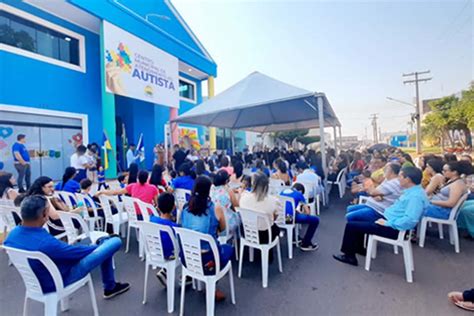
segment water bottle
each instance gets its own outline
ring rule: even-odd
[[[80,214],[82,218],[83,217],[84,218],[85,216],[84,211],[85,213],[86,209],[83,201],[79,201],[77,204],[77,208],[81,208],[82,209]]]

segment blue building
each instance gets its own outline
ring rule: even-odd
[[[20,132],[27,135],[27,147],[31,152],[33,178],[42,174],[58,179],[65,167],[69,165],[69,157],[78,143],[103,143],[103,131],[110,141],[113,149],[109,153],[109,168],[106,175],[114,178],[117,168],[117,159],[123,151],[121,147],[124,126],[129,143],[137,143],[142,132],[145,146],[146,167],[150,168],[154,160],[153,145],[165,142],[165,125],[171,118],[192,108],[202,101],[202,82],[207,81],[209,95],[213,95],[214,79],[217,74],[217,65],[170,2],[166,0],[143,1],[127,0],[67,0],[49,1],[27,0],[4,0],[0,6],[0,161],[4,162],[6,170],[12,170],[11,146]],[[200,144],[208,140],[207,129],[200,127],[196,127]],[[215,148],[215,131],[210,133],[211,148]],[[178,130],[172,126],[173,139],[177,138]],[[114,40],[121,41],[116,46]]]

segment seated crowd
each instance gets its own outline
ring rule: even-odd
[[[103,225],[110,237],[99,239],[96,244],[69,245],[53,236],[60,236],[65,230],[57,211],[67,211],[94,216],[93,209],[98,209],[98,217],[105,218],[100,201],[102,196],[117,196],[119,201],[126,195],[156,207],[158,214],[149,211],[149,216],[144,217],[140,208],[136,208],[138,221],[149,217],[150,222],[173,227],[181,227],[212,236],[217,242],[221,268],[232,258],[234,253],[233,245],[218,242],[220,236],[229,233],[235,238],[245,237],[238,207],[263,214],[270,222],[272,239],[280,235],[282,221],[276,220],[283,214],[284,222],[308,225],[298,247],[303,251],[315,251],[319,247],[314,238],[320,220],[312,208],[317,197],[325,193],[324,180],[335,181],[339,173],[346,171],[348,185],[354,198],[347,210],[341,253],[333,256],[336,260],[353,265],[358,265],[357,255],[365,256],[364,234],[373,234],[396,240],[400,231],[409,231],[415,229],[423,216],[447,219],[451,210],[470,189],[468,200],[462,206],[458,220],[459,227],[465,230],[469,236],[474,237],[474,188],[472,158],[464,155],[459,162],[452,157],[424,156],[415,164],[410,155],[395,149],[380,151],[346,151],[336,155],[334,150],[328,150],[327,166],[323,169],[321,153],[313,150],[303,151],[279,150],[237,153],[231,157],[217,152],[207,157],[200,157],[196,151],[186,153],[180,146],[175,148],[173,164],[166,166],[155,164],[150,172],[140,169],[137,163],[131,163],[127,172],[118,177],[117,190],[102,184],[96,191],[92,180],[83,177],[78,183],[78,171],[73,167],[67,167],[61,180],[55,184],[52,179],[44,176],[37,178],[27,192],[19,195],[13,189],[15,182],[11,174],[0,174],[0,198],[14,200],[22,213],[15,220],[19,226],[9,233],[4,245],[27,250],[36,250],[45,253],[57,264],[66,285],[77,281],[96,267],[101,266],[105,299],[128,291],[130,284],[115,282],[112,257],[121,248],[121,239],[114,234],[111,225]],[[72,207],[54,194],[55,190],[88,196],[85,205],[72,201]],[[172,236],[161,234],[165,258],[175,258],[179,256],[171,241]],[[202,262],[205,274],[214,274],[215,262],[211,251],[203,251]],[[188,199],[180,211],[174,193],[179,189],[189,192]],[[266,229],[258,223],[260,243],[270,243]],[[280,201],[280,196],[293,199],[296,209],[288,210]],[[44,293],[54,291],[50,279],[40,278]],[[166,286],[167,270],[161,269],[157,274],[159,281]],[[282,183],[281,190],[275,194],[271,189],[272,183]],[[220,300],[226,296],[217,289],[215,299]],[[460,294],[450,294],[453,301],[461,300]],[[39,265],[32,268],[39,275],[42,271]],[[118,205],[113,205],[112,213],[119,212]],[[269,262],[274,260],[270,251]],[[203,250],[209,250],[210,246],[203,246]],[[328,171],[326,180],[324,169]]]

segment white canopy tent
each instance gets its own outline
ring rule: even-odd
[[[176,118],[172,123],[185,123],[213,127],[228,128],[234,130],[241,130],[265,133],[279,131],[315,128],[320,128],[322,161],[325,169],[326,163],[324,132],[324,127],[333,127],[336,141],[336,128],[341,126],[324,93],[312,92],[292,86],[257,72],[254,72],[226,90]]]

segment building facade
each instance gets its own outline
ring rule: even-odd
[[[144,145],[144,165],[149,169],[154,161],[153,146],[165,142],[165,126],[170,119],[202,103],[202,83],[208,80],[209,95],[213,95],[214,78],[217,74],[217,65],[169,1],[99,0],[63,0],[51,1],[29,0],[3,0],[0,6],[0,157],[6,171],[13,171],[11,147],[19,133],[26,134],[28,148],[32,157],[32,178],[43,174],[58,179],[65,167],[69,166],[69,158],[78,144],[98,143],[102,147],[104,134],[112,146],[108,153],[107,177],[114,177],[124,151],[122,147],[125,137],[128,143],[137,143],[141,135]],[[172,140],[177,141],[179,134],[189,135],[203,145],[208,138],[212,149],[216,146],[215,131],[206,136],[207,129],[197,126],[181,126],[177,128],[171,124]],[[115,45],[117,37],[120,43]]]

